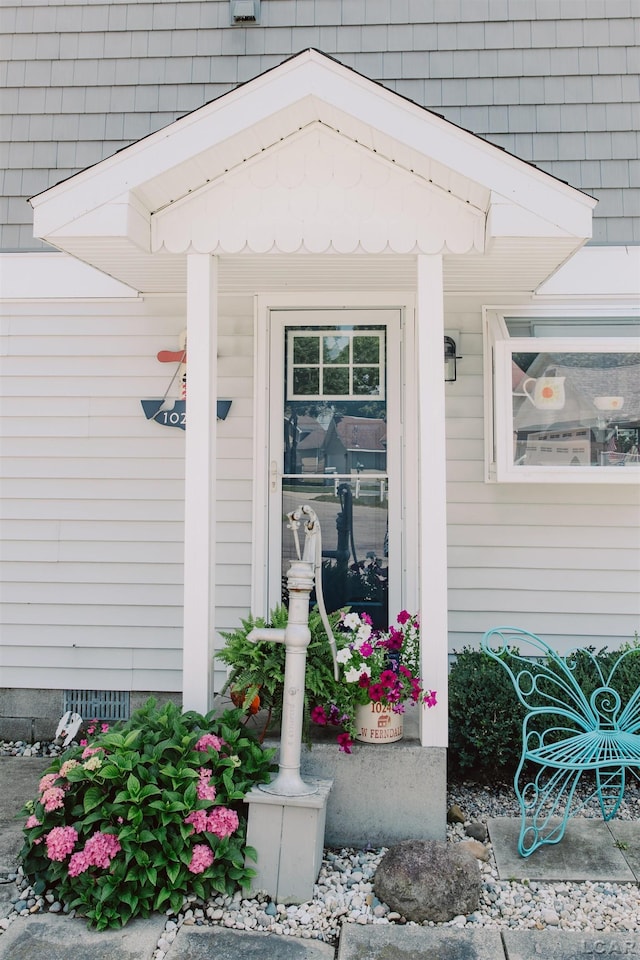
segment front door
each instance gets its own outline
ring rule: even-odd
[[[370,615],[376,628],[387,628],[390,610],[399,610],[401,553],[401,434],[399,385],[400,311],[392,309],[304,310],[271,312],[271,421],[270,425],[269,588],[270,607],[286,598],[286,576],[295,547],[286,515],[305,503],[314,509],[321,523],[323,592],[328,612],[345,606]]]

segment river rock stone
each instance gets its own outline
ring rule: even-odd
[[[436,922],[446,922],[460,915],[468,915],[479,908],[481,885],[480,869],[477,861],[470,852],[464,849],[465,844],[457,844],[444,841],[432,841],[406,840],[389,849],[380,862],[374,878],[375,895],[390,907],[391,911],[399,913],[408,920],[420,923],[426,920]]]
[[[465,815],[461,808],[458,804],[454,804],[447,810],[447,823],[464,823],[466,819]]]
[[[490,853],[486,846],[482,843],[473,839],[469,839],[462,842],[464,849],[468,850],[475,858],[484,862],[488,862],[490,858]]]
[[[465,825],[464,829],[467,836],[480,842],[486,841],[488,837],[488,832],[486,824],[481,822],[472,822]]]

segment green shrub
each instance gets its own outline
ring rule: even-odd
[[[24,872],[37,893],[52,888],[57,898],[88,918],[99,929],[124,925],[129,919],[159,910],[179,912],[186,894],[192,892],[203,899],[214,892],[229,893],[246,886],[255,871],[245,866],[245,855],[255,861],[255,851],[246,846],[246,817],[242,798],[254,784],[268,781],[272,768],[271,751],[264,751],[242,726],[242,710],[229,710],[220,716],[183,713],[171,702],[159,710],[152,699],[125,724],[97,736],[89,746],[73,747],[54,761],[40,783],[39,797],[26,805],[25,841],[21,854]]]
[[[465,648],[457,655],[449,675],[449,748],[448,755],[450,776],[463,775],[482,782],[503,778],[512,778],[520,758],[522,724],[525,712],[518,700],[510,680],[502,666],[482,651]]]
[[[502,779],[512,780],[520,760],[522,749],[522,723],[527,712],[518,699],[509,676],[498,662],[482,651],[465,648],[457,655],[449,676],[449,771],[451,776],[461,775],[483,781]],[[640,685],[640,652],[619,659],[627,651],[640,651],[640,645],[637,638],[616,651],[610,651],[605,647],[596,653],[594,647],[578,649],[566,657],[565,663],[588,702],[595,690],[606,682],[615,664],[620,661],[612,679],[612,686],[619,694],[622,707],[627,704]],[[581,728],[572,720],[545,713],[536,719],[535,729],[539,731],[562,726],[566,732],[551,732],[546,742],[561,739],[570,728],[581,733]],[[567,679],[563,669],[550,658],[541,661],[544,668],[560,675],[566,684]],[[549,679],[539,680],[539,689],[544,694],[557,695],[558,691]],[[514,660],[509,666],[516,675],[526,667],[521,661]],[[535,701],[536,705],[549,706],[549,699],[543,697]]]

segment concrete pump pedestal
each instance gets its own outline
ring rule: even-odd
[[[247,844],[257,850],[257,865],[247,859],[247,864],[258,871],[249,888],[250,895],[264,890],[274,902],[288,904],[303,903],[313,899],[313,888],[322,865],[327,803],[333,780],[315,780],[308,783],[317,787],[317,791],[311,794],[289,797],[266,792],[257,785],[244,797],[249,806],[247,834]]]

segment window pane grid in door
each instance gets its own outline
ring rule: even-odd
[[[288,357],[287,400],[334,400],[355,397],[368,397],[384,400],[384,357],[382,332],[346,330],[328,333],[316,331],[289,331]]]

